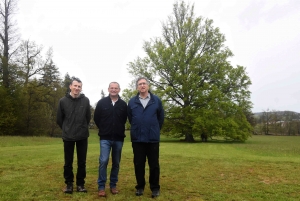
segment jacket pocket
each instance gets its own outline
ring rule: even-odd
[[[133,140],[138,140],[138,130],[137,126],[136,126],[133,124],[132,123],[130,130],[130,132],[131,140],[135,141]]]
[[[150,127],[149,134],[149,138],[148,138],[150,142],[155,141],[159,141],[160,137],[160,132],[159,125],[153,125]]]

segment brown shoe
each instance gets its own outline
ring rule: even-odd
[[[98,196],[101,197],[106,197],[106,195],[105,190],[99,190],[98,192]]]
[[[112,194],[118,194],[120,192],[115,188],[111,188],[110,190]]]

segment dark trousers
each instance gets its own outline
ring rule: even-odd
[[[158,190],[160,189],[159,180],[160,175],[159,156],[159,143],[148,143],[132,142],[132,146],[134,155],[134,163],[135,173],[137,184],[135,188],[138,189],[144,189],[145,185],[145,168],[146,158],[148,159],[149,171],[149,178],[150,188],[153,192],[153,190]]]
[[[76,144],[77,160],[77,168],[76,181],[76,185],[84,185],[85,183],[84,178],[85,180],[86,174],[86,162],[88,139],[83,139],[85,140],[75,141],[63,141],[64,143],[64,162],[65,160],[64,169],[64,173],[65,183],[73,183],[74,181],[73,164],[74,152],[74,148]]]

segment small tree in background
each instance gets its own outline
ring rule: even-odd
[[[101,99],[105,98],[106,96],[106,95],[103,90],[102,88],[101,93]]]

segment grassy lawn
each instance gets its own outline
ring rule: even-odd
[[[181,142],[177,139],[162,138],[160,147],[161,183],[161,195],[155,200],[170,200],[174,201],[191,200],[251,200],[255,201],[262,200],[274,200],[279,201],[300,200],[300,136],[254,136],[244,143],[234,143],[217,141],[189,143]],[[133,165],[133,155],[129,136],[124,144],[118,186],[121,194],[111,195],[107,187],[107,198],[98,198],[97,191],[99,145],[97,133],[92,129],[88,150],[86,187],[89,193],[85,194],[75,192],[71,195],[66,195],[61,191],[65,186],[63,176],[63,146],[61,138],[29,137],[0,137],[0,200],[29,200],[33,201],[50,200],[128,200],[152,200],[148,182],[146,186],[144,195],[140,197],[135,197],[135,181]],[[148,181],[148,166],[145,177]]]

